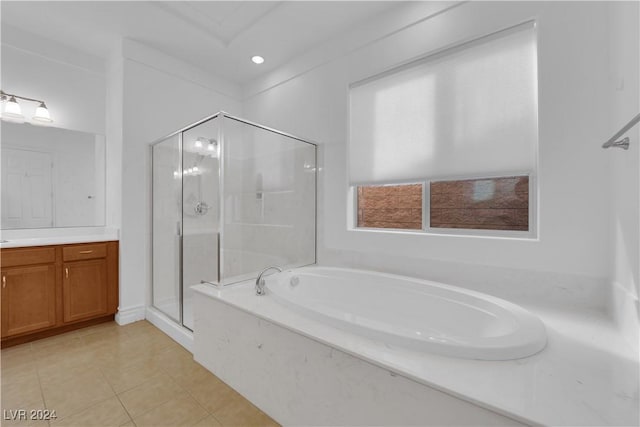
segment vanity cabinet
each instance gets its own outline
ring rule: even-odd
[[[21,343],[113,319],[118,306],[118,241],[4,249],[1,254],[2,292],[2,326],[2,347]]]
[[[104,259],[97,259],[98,260],[72,262],[64,264],[63,297],[63,303],[64,309],[63,318],[65,323],[103,315],[107,314],[107,307],[108,289],[107,280],[106,263]]]
[[[107,244],[95,244],[93,245],[76,245],[63,248],[63,268],[64,272],[63,283],[63,305],[64,309],[63,318],[65,323],[106,315],[108,311],[107,305],[109,289],[107,275]]]
[[[13,267],[2,270],[2,337],[21,334],[55,326],[56,322],[56,304],[55,265],[36,265],[35,266]]]

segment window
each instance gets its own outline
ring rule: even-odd
[[[423,230],[423,184],[408,184],[406,185],[362,186],[357,187],[357,199],[358,203],[357,214],[357,227],[378,228]]]
[[[448,181],[436,181],[430,183],[430,228],[436,228],[480,229],[528,231],[529,215],[529,176],[514,176],[497,178]]]
[[[349,177],[356,200],[357,214],[354,223],[357,227],[420,230],[439,232],[443,230],[484,230],[482,234],[494,232],[532,232],[535,198],[535,179],[537,168],[537,64],[534,24],[526,23],[438,53],[351,85],[350,98]]]

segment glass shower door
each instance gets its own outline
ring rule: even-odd
[[[182,293],[183,303],[183,326],[193,330],[193,295],[191,287],[204,281],[217,284],[219,280],[218,274],[219,230],[220,205],[219,200],[220,194],[219,121],[216,117],[183,132],[183,166],[182,199],[183,235],[182,245],[183,257]]]
[[[181,245],[182,223],[181,207],[182,199],[182,187],[181,144],[179,135],[175,135],[154,145],[152,149],[152,246],[153,280],[152,294],[153,306],[177,322],[181,322]]]

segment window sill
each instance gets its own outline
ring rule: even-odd
[[[396,229],[366,228],[364,227],[350,227],[347,231],[361,233],[391,234],[400,235],[425,236],[447,237],[456,238],[474,238],[500,240],[538,242],[539,238],[536,233],[529,231],[525,232],[517,231],[483,230],[455,229],[440,229],[418,230]]]

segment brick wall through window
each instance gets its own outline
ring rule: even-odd
[[[409,184],[407,185],[361,186],[357,187],[358,215],[358,227],[422,230],[423,184]]]
[[[527,231],[529,227],[529,176],[510,176],[512,177],[431,182],[430,187],[430,224],[432,228],[451,228],[474,229],[509,230]]]
[[[509,176],[507,177],[438,181],[429,182],[430,203],[429,220],[430,228],[529,231],[529,176]],[[371,228],[423,230],[423,184],[416,184],[363,186],[357,186],[357,226]]]

